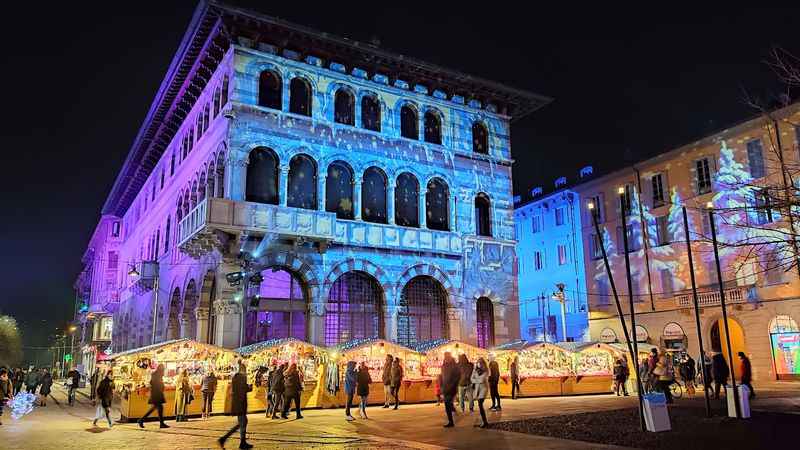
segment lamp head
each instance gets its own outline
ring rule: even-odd
[[[713,209],[714,205],[713,207],[713,202],[710,201],[706,203],[706,208],[711,209]]]
[[[595,206],[593,202],[589,202],[587,205],[588,209],[590,210],[594,210]]]
[[[625,192],[625,190],[623,186],[619,186],[618,189],[618,194],[624,194]]]

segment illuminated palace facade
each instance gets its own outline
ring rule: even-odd
[[[728,358],[707,205],[711,202],[716,211],[716,229],[721,242],[735,244],[722,246],[720,254],[735,370],[739,377],[738,350],[751,357],[754,378],[764,380],[777,378],[773,353],[772,334],[800,331],[800,278],[789,249],[789,219],[785,209],[772,208],[761,196],[770,186],[780,189],[783,184],[780,160],[784,161],[786,172],[795,176],[800,165],[800,106],[796,103],[771,113],[771,117],[758,117],[618,171],[580,182],[571,188],[579,197],[582,204],[578,239],[583,245],[585,281],[589,307],[589,327],[591,339],[611,342],[624,340],[599,245],[605,243],[626,318],[629,312],[620,211],[620,187],[628,216],[633,299],[637,314],[638,340],[676,351],[687,350],[696,360],[699,353],[697,327],[695,323],[688,258],[681,206],[687,206],[700,313],[700,330],[706,351],[721,352]],[[602,239],[598,239],[587,203],[595,205]]]
[[[294,337],[321,345],[336,345],[356,339],[380,337],[411,346],[443,337],[488,347],[520,337],[511,173],[510,121],[545,105],[550,99],[390,53],[374,45],[339,38],[256,13],[205,1],[198,8],[104,207],[101,224],[108,223],[93,241],[84,278],[103,277],[109,295],[90,297],[83,309],[113,315],[113,351],[184,337],[231,348],[275,338]]]

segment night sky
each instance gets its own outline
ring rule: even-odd
[[[429,1],[410,8],[411,2],[369,2],[364,7],[332,1],[312,9],[309,2],[247,2],[265,13],[363,42],[377,36],[383,48],[555,98],[553,104],[513,124],[512,133],[516,194],[538,185],[549,186],[562,174],[573,180],[580,166],[592,165],[601,170],[621,166],[624,155],[637,160],[677,146],[751,116],[754,112],[743,103],[743,89],[765,98],[781,89],[764,60],[776,44],[800,56],[798,10],[747,10],[735,8],[636,8],[590,10],[574,4],[562,10],[440,7]],[[109,3],[63,2],[3,5],[5,20],[0,31],[5,63],[2,73],[2,161],[4,180],[0,242],[3,283],[0,312],[15,316],[22,324],[26,347],[40,346],[72,317],[74,298],[72,285],[81,268],[80,259],[99,216],[99,212],[195,9],[195,1],[138,2],[108,10]]]

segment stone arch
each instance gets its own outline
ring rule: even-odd
[[[330,293],[331,286],[340,276],[347,272],[354,271],[360,271],[366,273],[376,279],[382,288],[384,296],[384,304],[388,304],[390,298],[394,300],[394,288],[386,272],[375,264],[365,259],[359,258],[349,258],[340,262],[333,266],[324,279],[321,292],[322,293],[321,300],[327,299]]]
[[[256,265],[255,270],[260,271],[269,267],[280,267],[295,272],[306,285],[308,290],[310,304],[314,303],[324,305],[320,298],[319,291],[321,286],[319,277],[311,264],[304,260],[301,256],[294,252],[288,251],[270,251],[255,260]]]
[[[278,154],[280,158],[281,156],[281,161],[284,165],[288,166],[292,158],[300,154],[304,154],[312,158],[319,167],[320,162],[323,158],[318,150],[312,147],[301,145],[286,150],[283,155]]]
[[[164,339],[165,341],[177,339],[180,337],[180,324],[179,319],[181,308],[181,297],[180,290],[176,285],[171,293],[170,299],[167,310],[167,319],[164,330]]]
[[[426,263],[420,263],[406,269],[398,279],[397,283],[395,284],[397,292],[400,292],[405,285],[413,278],[417,276],[429,276],[437,280],[444,288],[448,295],[448,306],[454,306],[456,303],[456,291],[454,286],[447,275],[440,268],[435,265]]]
[[[191,278],[184,289],[180,320],[181,322],[181,337],[186,338],[195,339],[197,334],[197,322],[195,314],[199,300],[199,292],[194,278]]]

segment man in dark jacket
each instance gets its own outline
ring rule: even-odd
[[[746,386],[749,390],[749,398],[755,397],[755,393],[751,383],[752,381],[752,370],[751,363],[748,357],[742,352],[738,352],[737,354],[740,359],[740,381],[742,385]]]
[[[4,367],[0,371],[0,425],[2,425],[2,416],[5,403],[12,398],[13,392],[13,387],[11,381],[9,380],[8,373]]]
[[[68,372],[67,377],[71,382],[69,386],[68,395],[68,402],[70,406],[74,406],[75,394],[79,386],[81,375],[76,369],[73,369]]]
[[[460,371],[455,361],[450,352],[445,352],[443,360],[442,371],[442,384],[441,389],[444,400],[448,423],[443,426],[447,428],[454,426],[453,417],[453,413],[455,409],[453,403],[455,396],[457,395],[460,378]]]
[[[727,383],[730,372],[729,367],[722,353],[716,353],[712,358],[712,373],[714,381],[714,398],[718,400],[720,393],[720,386],[725,387],[725,392],[727,396]]]
[[[393,360],[393,355],[387,354],[384,364],[382,374],[382,380],[384,387],[384,393],[385,397],[384,408],[389,408],[391,400],[391,371]]]
[[[512,390],[511,395],[512,399],[516,399],[519,392],[520,386],[520,380],[518,366],[518,357],[515,357],[510,366],[510,375],[512,386]]]
[[[235,425],[218,440],[220,447],[224,448],[225,441],[234,433],[239,429],[240,435],[240,440],[239,449],[249,449],[254,446],[246,442],[247,414],[247,393],[252,390],[252,386],[248,385],[247,380],[246,366],[240,360],[237,374],[233,376],[232,383],[231,414],[237,416],[237,424]]]
[[[397,410],[399,405],[399,391],[401,387],[403,376],[404,378],[404,372],[402,367],[400,357],[394,358],[391,370],[391,393],[394,400],[394,409]]]
[[[296,363],[292,363],[286,371],[284,377],[284,385],[285,389],[284,394],[284,403],[282,417],[283,419],[287,419],[289,410],[293,402],[294,402],[296,414],[296,419],[302,419],[301,409],[300,405],[303,388],[303,381],[300,376]]]
[[[492,405],[491,410],[500,411],[501,409],[499,392],[498,388],[500,376],[499,370],[499,366],[497,361],[492,358],[489,364],[489,374],[490,394],[492,398]]]
[[[165,402],[163,377],[165,369],[164,364],[159,364],[151,376],[150,383],[150,395],[148,403],[151,405],[150,409],[145,413],[143,417],[138,420],[138,424],[140,428],[144,428],[144,419],[148,417],[152,412],[157,411],[160,423],[160,428],[170,428],[164,421],[163,416],[163,405]]]
[[[459,373],[459,377],[458,395],[461,412],[464,413],[467,399],[469,399],[469,407],[470,411],[474,411],[474,402],[472,392],[473,391],[471,381],[471,377],[474,366],[468,359],[466,355],[462,353],[459,356],[458,365]]]
[[[25,378],[26,391],[29,393],[35,393],[37,387],[40,381],[39,376],[38,369],[32,368],[27,374]],[[70,406],[72,403],[70,400]]]
[[[284,372],[286,368],[286,364],[284,363],[279,366],[275,371],[274,375],[270,376],[270,385],[271,397],[270,401],[271,415],[271,419],[277,419],[279,416],[279,411],[282,411],[283,399],[285,388]]]

